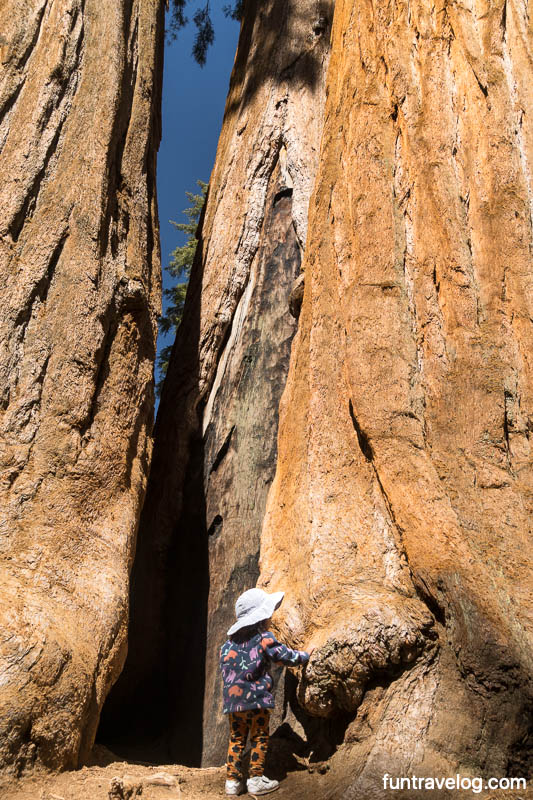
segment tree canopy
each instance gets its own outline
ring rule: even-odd
[[[185,192],[190,205],[182,212],[188,218],[188,222],[177,222],[170,220],[171,224],[179,230],[188,235],[185,244],[177,247],[171,252],[171,259],[166,269],[175,282],[170,287],[163,290],[164,297],[167,301],[166,308],[159,321],[160,332],[164,334],[175,333],[182,319],[185,300],[191,270],[197,246],[196,232],[200,216],[205,200],[208,184],[198,179],[197,183],[201,193]],[[173,342],[161,349],[157,361],[159,376],[156,387],[159,395],[167,370]]]
[[[205,5],[197,8],[193,15],[192,20],[197,30],[193,46],[192,55],[200,66],[205,65],[207,53],[215,38],[215,33],[211,15],[210,0],[206,0]],[[180,29],[187,25],[189,21],[185,14],[185,8],[190,0],[171,0],[170,36],[175,37]],[[223,6],[223,11],[225,15],[236,20],[242,19],[244,0],[233,0],[228,4]]]

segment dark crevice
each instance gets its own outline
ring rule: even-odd
[[[320,36],[325,33],[329,25],[328,19],[324,16],[320,16],[313,22],[312,27],[313,32],[316,36]]]
[[[35,177],[23,201],[21,206],[12,219],[8,230],[13,242],[17,242],[24,226],[28,219],[32,215],[36,205],[41,186],[45,177],[48,165],[56,151],[62,128],[66,118],[60,122],[46,153],[43,165]]]
[[[35,378],[34,385],[38,387],[38,391],[37,396],[32,397],[32,401],[28,402],[28,406],[39,407],[41,401],[43,386],[52,352],[48,351],[43,362],[39,368],[39,373]],[[6,487],[10,489],[21,473],[29,461],[33,446],[34,434],[29,441],[30,447],[27,452],[25,458],[16,462],[11,471],[7,474],[6,481]],[[11,397],[11,393],[16,388],[18,381],[17,377],[12,385],[7,386],[3,397],[0,401],[0,409],[5,410],[9,407]],[[23,425],[28,423],[28,419]]]
[[[226,437],[215,458],[211,466],[210,470],[210,474],[216,471],[222,462],[226,455],[229,449],[232,437],[235,429],[235,425],[233,425]]]
[[[150,282],[149,289],[149,294],[151,294],[152,288],[151,282],[153,273],[157,271],[153,267],[154,249],[155,245],[154,236],[154,215],[155,217],[155,227],[157,227],[159,214],[158,210],[157,193],[154,189],[156,186],[156,176],[157,170],[154,155],[158,152],[159,144],[158,134],[155,133],[156,140],[151,146],[147,147],[145,157],[145,171],[147,178],[147,217],[146,221],[147,239],[147,248],[146,246],[147,258],[146,273],[149,277]],[[128,228],[125,235],[129,234],[129,214],[128,217]]]
[[[125,484],[127,488],[131,488],[131,478],[133,467],[139,448],[139,439],[143,430],[146,426],[146,420],[150,420],[152,396],[152,388],[150,382],[145,382],[142,393],[138,399],[138,408],[143,410],[138,414],[134,429],[130,437],[126,457]],[[138,352],[136,367],[137,383],[139,378],[140,365],[145,361],[153,362],[155,357],[154,346],[152,339],[150,311],[145,302],[141,307],[128,311],[131,324],[135,326],[138,342],[142,343]]]
[[[108,319],[107,323],[103,323],[105,328],[105,333],[99,349],[95,355],[95,361],[97,366],[94,383],[94,390],[90,406],[87,415],[80,428],[80,434],[82,438],[89,431],[93,424],[98,408],[98,402],[103,387],[109,375],[109,357],[112,345],[116,335],[118,328],[116,321],[112,324]]]
[[[244,293],[247,284],[245,284],[242,291],[236,299],[231,318],[223,331],[218,350],[216,361],[217,369],[218,367],[227,345],[230,338],[236,311],[243,293]],[[210,392],[212,388],[212,383],[209,390]],[[215,377],[216,371],[213,377]]]
[[[505,446],[508,456],[510,453],[509,423],[508,410],[508,403],[512,396],[510,393],[506,392],[504,394],[504,408],[503,429]]]
[[[42,26],[44,15],[48,2],[45,2],[40,12],[32,39],[25,51],[21,55],[19,59],[17,60],[16,65],[17,70],[21,70],[26,64],[35,48],[39,38]]]
[[[0,110],[0,123],[1,123],[14,106],[25,84],[26,76],[24,76],[14,91],[6,100],[4,104]]]
[[[504,415],[503,428],[505,441],[506,445],[506,449],[509,450],[509,430],[507,412],[505,407],[504,411]]]
[[[139,452],[139,441],[141,433],[146,424],[146,418],[145,414],[141,413],[137,415],[134,427],[129,439],[125,461],[124,484],[127,490],[131,489],[131,479],[133,467],[137,453]],[[147,392],[146,388],[139,400],[139,408],[144,410],[146,408]]]
[[[354,411],[351,399],[349,402],[349,409],[351,420],[357,436],[359,446],[364,456],[367,461],[372,461],[374,456],[371,444],[367,435],[361,428],[354,412]]]
[[[416,577],[412,575],[413,584],[418,597],[426,606],[438,623],[445,627],[446,623],[446,617],[444,609],[439,606],[435,598],[431,594],[427,586],[421,577],[418,574]]]
[[[277,192],[274,197],[273,202],[274,207],[281,199],[286,198],[292,198],[293,193],[293,189],[288,187],[284,187],[284,188]]]
[[[389,662],[385,667],[378,669],[370,675],[364,687],[364,689],[359,707],[361,706],[366,696],[378,689],[387,690],[403,675],[411,671],[416,663],[419,663],[422,659],[428,665],[434,662],[439,648],[434,646],[438,636],[432,624],[428,627],[423,628],[419,631],[424,638],[419,650],[415,651],[415,660],[403,660],[398,663]]]
[[[47,267],[45,273],[35,285],[29,295],[26,305],[19,312],[15,321],[15,327],[21,326],[25,329],[30,320],[35,302],[39,300],[41,304],[46,302],[50,286],[57,266],[68,237],[68,230],[64,230],[52,253]]]
[[[436,264],[434,264],[432,275],[433,283],[434,283],[437,295],[439,294],[440,290],[440,281],[438,280],[437,279]]]
[[[164,46],[164,39],[159,37],[156,53],[156,63],[160,68],[156,66],[151,108],[150,138],[145,151],[145,168],[147,183],[148,198],[147,209],[147,273],[149,277],[149,288],[148,295],[152,295],[152,276],[160,271],[159,264],[156,271],[153,268],[154,249],[158,248],[159,242],[155,243],[154,234],[154,226],[158,231],[159,221],[158,200],[156,188],[157,156],[161,140],[162,132],[162,79],[163,71],[162,67]],[[207,196],[204,203],[203,214],[207,201]]]
[[[403,545],[402,538],[403,531],[397,521],[387,493],[383,485],[379,474],[373,461],[372,464],[375,476],[389,516],[392,524],[398,533],[399,538],[402,543],[402,551],[408,563],[407,554],[405,548]]]
[[[57,151],[59,142],[68,114],[65,113],[58,122],[56,130],[44,156],[43,164],[32,181],[19,209],[13,216],[8,229],[13,241],[17,243],[24,225],[34,212],[43,182],[47,176],[47,172],[50,162]],[[81,61],[84,38],[84,29],[82,24],[76,46],[76,58],[68,76],[60,82],[60,88],[59,95],[50,100],[39,123],[41,132],[46,128],[54,111],[61,107],[69,89],[78,79],[79,66]]]
[[[243,290],[237,298],[232,313],[231,319],[223,330],[221,339],[216,358],[216,367],[211,381],[203,396],[200,398],[198,406],[198,416],[201,418],[208,400],[209,394],[212,390],[216,375],[226,347],[229,341],[236,311],[242,295],[246,288],[246,284],[243,289]]]
[[[374,462],[372,464],[375,476],[391,522],[397,532],[400,541],[401,551],[404,555],[405,559],[413,585],[418,597],[425,605],[435,618],[441,625],[445,626],[445,616],[444,612],[440,607],[419,575],[413,575],[409,563],[408,555],[405,547],[403,543],[403,531],[397,520],[388,495],[382,483],[381,479]]]
[[[101,258],[105,255],[107,248],[111,247],[112,255],[114,259],[118,251],[119,238],[118,223],[124,219],[124,210],[119,202],[118,192],[122,189],[127,191],[128,187],[124,185],[124,178],[122,174],[122,167],[128,132],[130,127],[137,76],[137,59],[134,53],[134,44],[138,31],[137,20],[130,36],[132,5],[126,3],[123,26],[125,39],[128,44],[128,57],[124,66],[119,96],[120,100],[120,105],[114,120],[114,128],[108,145],[106,172],[108,179],[108,183],[106,191],[107,207],[102,216],[103,223],[98,235]]]
[[[488,89],[480,80],[476,72],[472,66],[472,70],[477,82],[479,87],[485,98],[489,97],[488,96]]]
[[[206,654],[207,604],[209,593],[208,544],[203,472],[205,462],[203,441],[195,423],[197,406],[189,403],[189,392],[199,384],[200,298],[204,260],[203,240],[200,236],[193,266],[184,317],[174,344],[174,351],[179,349],[180,359],[171,359],[154,430],[155,441],[150,480],[141,517],[130,583],[130,609],[127,659],[121,674],[108,696],[102,710],[97,740],[124,757],[159,763],[200,763],[203,743],[202,724],[203,692]],[[184,425],[186,444],[179,440],[173,429],[161,424],[169,410]],[[174,738],[174,726],[179,717],[187,736]],[[161,443],[170,439],[170,461],[162,451]],[[161,492],[165,498],[165,512],[162,518],[158,512]],[[187,664],[180,681],[176,679],[177,664]],[[158,520],[157,537],[150,529],[155,516]],[[183,591],[188,585],[194,585],[194,592]],[[184,331],[190,337],[184,346]],[[191,530],[192,536],[180,535]],[[181,471],[176,475],[176,463]],[[176,380],[176,369],[181,377]]]
[[[36,383],[41,385],[41,390],[45,378],[48,366],[50,359],[52,353],[48,352],[40,368],[39,373],[36,378]]]
[[[208,529],[207,533],[208,537],[212,537],[219,534],[221,532],[223,523],[223,517],[218,513],[214,518],[211,524]]]
[[[155,170],[150,169],[148,174],[149,178],[148,183],[148,210],[146,224],[147,245],[146,250],[147,257],[146,270],[150,280],[149,291],[150,295],[152,290],[151,277],[156,271],[153,264],[154,252],[154,216],[152,213],[152,202],[156,201],[155,214],[156,221],[158,218],[157,197],[150,187],[155,186]],[[130,218],[128,213],[126,217],[127,225],[125,235],[127,236],[129,232],[129,226]]]
[[[349,400],[349,409],[351,418],[358,440],[360,448],[367,461],[370,462],[386,508],[392,525],[397,532],[399,538],[400,548],[404,556],[410,572],[414,587],[420,600],[422,601],[440,624],[445,625],[445,615],[442,609],[438,605],[421,579],[412,575],[410,568],[406,550],[403,544],[403,532],[401,527],[397,521],[387,493],[383,485],[378,471],[376,467],[374,453],[367,434],[362,430],[355,415],[351,399]]]

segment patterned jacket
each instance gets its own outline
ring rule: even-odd
[[[246,636],[246,631],[237,633],[221,647],[220,656],[223,684],[223,713],[230,713],[263,708],[274,708],[274,700],[272,694],[273,680],[267,669],[270,663],[280,663],[287,666],[294,666],[307,663],[310,655],[304,651],[292,650],[276,640],[274,634],[255,630]]]

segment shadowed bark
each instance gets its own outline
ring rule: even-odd
[[[221,713],[218,651],[233,618],[235,597],[257,581],[259,540],[267,493],[276,467],[277,408],[287,373],[290,347],[296,324],[289,310],[289,294],[299,270],[307,229],[307,209],[316,167],[323,118],[324,84],[332,8],[327,2],[273,0],[247,3],[214,171],[211,177],[196,261],[191,276],[183,322],[178,332],[158,412],[151,478],[140,526],[138,554],[133,572],[130,650],[125,669],[106,705],[99,737],[120,753],[140,753],[139,742],[152,757],[204,764],[222,763],[225,755],[226,720]]]
[[[37,765],[56,768],[75,767],[92,746],[100,708],[125,659],[129,576],[137,523],[147,475],[153,412],[153,366],[160,297],[160,261],[155,179],[156,154],[160,136],[163,6],[155,0],[34,0],[5,0],[1,6],[0,153],[0,281],[3,288],[0,332],[0,767],[16,775]]]

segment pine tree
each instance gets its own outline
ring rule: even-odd
[[[200,216],[205,200],[208,184],[198,179],[197,184],[200,189],[200,193],[185,192],[190,206],[182,211],[189,220],[183,224],[170,220],[173,226],[189,236],[185,244],[177,247],[172,251],[169,265],[165,268],[175,281],[171,287],[163,290],[164,297],[167,301],[166,308],[158,323],[162,334],[175,333],[182,319],[186,294],[197,245],[196,232]],[[160,350],[157,362],[159,373],[159,378],[156,388],[159,396],[164,381],[173,344],[173,342]]]
[[[207,49],[214,43],[215,34],[210,11],[210,0],[206,0],[205,5],[197,9],[193,16],[193,22],[197,30],[193,47],[192,55],[199,65],[203,67],[206,62]],[[184,11],[188,0],[172,0],[172,4],[169,30],[171,38],[175,38],[179,30],[189,23]],[[244,0],[233,0],[233,2],[223,6],[223,11],[226,16],[236,20],[241,20],[243,13]]]

